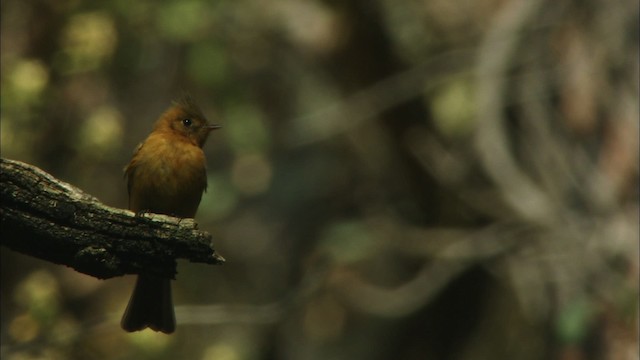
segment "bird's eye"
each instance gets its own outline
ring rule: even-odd
[[[190,127],[192,124],[192,120],[188,118],[184,119],[183,118],[182,122],[185,127]]]

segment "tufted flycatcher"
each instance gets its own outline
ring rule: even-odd
[[[204,153],[202,147],[211,131],[221,126],[209,123],[200,109],[189,95],[184,95],[162,114],[155,124],[152,132],[136,150],[130,162],[124,169],[128,184],[129,202],[129,209],[137,213],[150,212],[185,218],[194,218],[201,199],[202,193],[206,190],[207,182]],[[129,332],[142,330],[148,327],[155,331],[171,334],[175,329],[175,318],[172,300],[170,279],[161,278],[148,274],[139,274],[133,292],[121,321],[122,328]]]

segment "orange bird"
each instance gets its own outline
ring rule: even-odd
[[[183,218],[194,218],[201,199],[202,193],[206,190],[207,182],[204,153],[202,148],[210,132],[221,127],[208,122],[200,109],[189,95],[185,95],[159,117],[151,133],[137,149],[125,171],[128,183],[129,209],[137,213],[144,212],[158,213]],[[124,314],[121,323],[122,328],[129,332],[142,330],[148,327],[155,331],[171,333],[175,330],[175,318],[171,295],[171,280],[139,273],[134,290]]]

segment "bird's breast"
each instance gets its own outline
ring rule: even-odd
[[[162,136],[156,137],[151,136],[145,142],[134,159],[135,167],[131,174],[130,180],[130,197],[138,209],[131,209],[135,211],[145,210],[184,217],[194,217],[203,192],[206,187],[206,175],[204,154],[201,148],[189,142]]]

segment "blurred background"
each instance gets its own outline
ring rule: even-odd
[[[222,267],[179,262],[177,281],[173,282],[178,330],[171,336],[146,331],[129,335],[118,326],[135,279],[132,275],[103,281],[1,248],[1,355],[3,359],[197,359],[208,360],[277,359],[638,359],[638,78],[638,2],[626,0],[395,0],[163,1],[3,0],[1,4],[1,156],[33,164],[117,208],[128,206],[123,168],[156,119],[182,91],[191,92],[211,121],[224,125],[206,143],[209,185],[196,218],[200,228],[213,233],[215,249],[228,260]]]

